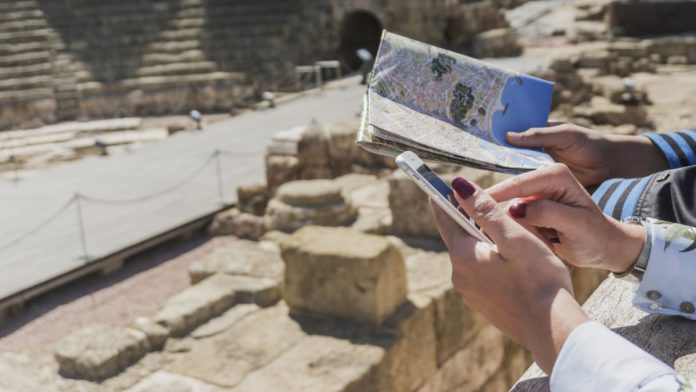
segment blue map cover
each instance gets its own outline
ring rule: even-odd
[[[493,170],[514,173],[524,172],[552,163],[552,158],[540,150],[515,148],[505,141],[505,132],[521,132],[533,127],[547,126],[553,88],[553,83],[531,76],[507,70],[491,64],[385,31],[376,57],[372,75],[365,98],[362,123],[357,142],[365,148],[381,154],[396,155],[406,150],[412,151],[424,159],[456,163]]]

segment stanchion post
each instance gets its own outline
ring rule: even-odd
[[[218,148],[213,155],[215,155],[216,167],[217,184],[218,190],[218,197],[219,195],[221,205],[225,205],[224,192],[222,173],[221,159],[220,158],[221,152]]]
[[[76,208],[78,221],[80,240],[83,254],[82,256],[85,262],[90,262],[90,257],[88,251],[87,245],[86,230],[83,213],[81,201],[81,195],[76,192],[75,197]]]

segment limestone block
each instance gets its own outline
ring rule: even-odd
[[[285,184],[278,189],[276,196],[282,202],[295,206],[319,206],[327,204],[331,204],[340,203],[344,201],[341,188],[338,184],[330,180],[307,180],[305,181],[296,181]]]
[[[146,317],[138,317],[134,322],[132,327],[144,333],[147,337],[152,350],[161,350],[169,336],[169,330],[158,324]]]
[[[164,391],[171,392],[222,392],[225,390],[214,385],[208,384],[192,378],[160,370],[153,373],[144,378],[132,387],[124,391],[127,392],[160,392]]]
[[[514,29],[508,28],[499,28],[482,32],[474,37],[472,48],[473,55],[478,58],[491,57],[506,57],[517,56],[522,53],[522,48],[518,42],[518,36]]]
[[[260,216],[264,214],[266,206],[268,202],[268,189],[267,184],[263,181],[241,186],[237,188],[237,200],[239,211]]]
[[[177,337],[182,336],[203,323],[214,317],[219,315],[237,303],[256,303],[262,306],[267,306],[278,300],[280,289],[277,282],[267,279],[221,274],[216,274],[170,298],[161,310],[153,317],[157,323],[170,330],[171,335]]]
[[[430,297],[418,295],[409,295],[408,301],[404,303],[384,322],[384,326],[395,330],[398,334],[399,338],[387,353],[383,365],[382,382],[385,390],[396,391],[413,391],[423,384],[435,374],[437,367],[437,340],[435,326],[435,303]]]
[[[299,162],[296,156],[276,155],[266,155],[266,179],[270,195],[274,194],[276,190],[281,184],[299,179]]]
[[[607,75],[594,78],[592,82],[593,91],[597,94],[601,95],[608,99],[613,103],[620,104],[630,103],[634,104],[639,103],[647,103],[648,101],[647,92],[643,89],[636,89],[621,78],[614,75]]]
[[[285,184],[278,189],[277,197],[270,201],[267,210],[267,227],[271,229],[291,232],[307,225],[337,226],[351,224],[357,216],[357,212],[350,201],[342,192],[340,187],[334,182],[329,180],[311,180],[307,181],[297,181]]]
[[[189,276],[193,285],[217,273],[223,273],[233,275],[240,275],[281,280],[283,275],[284,264],[277,249],[256,242],[245,240],[237,240],[223,247],[219,247],[192,264],[189,268]]]
[[[666,60],[672,56],[685,56],[691,64],[696,63],[696,37],[686,35],[688,36],[672,36],[656,38],[646,41],[648,47],[648,51],[653,55],[659,55],[661,59]]]
[[[392,218],[391,211],[387,208],[378,208],[364,207],[358,209],[358,215],[354,223],[350,227],[351,229],[370,234],[388,234],[392,226]]]
[[[602,74],[606,74],[609,70],[609,65],[612,60],[614,56],[610,52],[606,50],[591,50],[582,52],[576,62],[576,66],[580,68],[594,68],[599,69]]]
[[[440,367],[437,372],[426,384],[419,388],[417,392],[430,392],[455,390],[468,391],[474,391],[481,387],[500,367],[503,361],[505,339],[503,334],[492,326],[486,326],[479,333],[464,349],[459,351]]]
[[[327,168],[329,164],[329,151],[327,135],[322,125],[314,121],[303,131],[298,142],[298,148],[297,155],[301,171],[300,178],[309,178],[302,175],[302,170],[307,167],[318,166]]]
[[[266,221],[263,217],[242,212],[235,208],[231,208],[215,215],[208,229],[209,234],[217,236],[224,235],[234,235],[240,238],[256,240],[260,238],[267,230]]]
[[[479,33],[493,29],[507,27],[508,24],[503,13],[497,4],[492,1],[478,1],[474,2],[461,3],[456,7],[454,7],[453,13],[449,17],[453,21],[447,24],[447,35],[450,37],[452,46],[457,47],[469,47],[474,36]]]
[[[112,376],[136,362],[146,354],[149,349],[148,338],[143,332],[128,328],[119,328],[101,324],[96,324],[84,328],[62,339],[55,348],[54,356],[59,365],[59,373],[65,377],[76,378],[98,381]]]
[[[346,339],[338,339],[331,336],[313,335],[302,340],[267,366],[249,374],[239,386],[232,391],[237,392],[275,391],[294,392],[314,391],[339,392],[388,391],[377,387],[378,381],[375,370],[384,357],[384,348],[371,344],[356,344]]]
[[[221,333],[230,328],[248,315],[259,310],[259,306],[252,304],[240,304],[231,308],[220,316],[215,318],[195,329],[191,334],[193,338],[198,339],[207,338]]]
[[[464,302],[460,294],[451,285],[451,265],[448,253],[444,252],[427,252],[419,251],[406,257],[406,263],[408,283],[411,292],[430,297],[434,300],[434,318],[436,334],[437,362],[439,366],[469,343],[486,323],[483,317],[472,311]]]
[[[286,264],[283,297],[292,309],[333,316],[364,323],[379,324],[397,308],[405,299],[407,290],[404,263],[400,254],[386,238],[360,233],[349,229],[309,226],[298,231],[281,243],[282,256]]]
[[[648,115],[646,109],[641,105],[622,105],[614,104],[604,97],[594,96],[588,106],[584,105],[578,106],[573,109],[573,114],[575,117],[586,118],[598,125],[602,124],[617,125],[626,124],[645,125],[648,121]]]
[[[249,372],[262,368],[292,347],[306,335],[299,324],[289,316],[287,308],[283,303],[273,307],[254,312],[220,333],[205,339],[201,339],[191,346],[190,351],[178,354],[172,363],[166,365],[164,370],[195,378],[204,382],[230,388],[240,383]]]
[[[354,191],[358,190],[365,187],[369,185],[373,182],[377,180],[377,176],[369,174],[350,173],[350,174],[343,175],[335,178],[334,181],[342,190],[344,194],[350,194]]]
[[[334,124],[327,129],[328,133],[328,148],[331,171],[333,177],[340,176],[350,172],[353,164],[355,147],[355,139],[359,124],[354,121],[349,122],[343,122]]]

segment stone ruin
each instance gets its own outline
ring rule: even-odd
[[[243,237],[204,255],[188,269],[191,286],[169,299],[157,312],[131,321],[127,326],[90,325],[62,339],[49,352],[0,355],[0,387],[22,385],[28,390],[48,385],[64,390],[149,392],[182,388],[217,391],[304,390],[341,391],[442,391],[446,390],[499,391],[509,387],[531,363],[530,354],[512,342],[466,306],[450,283],[450,259],[439,239],[426,196],[404,175],[393,169],[393,161],[364,153],[346,140],[358,127],[358,121],[325,127],[316,122],[293,132],[292,144],[286,131],[275,137],[268,150],[267,163],[279,157],[292,165],[267,165],[267,171],[280,170],[286,174],[267,173],[274,185],[255,183],[238,188],[238,205],[216,216],[209,229],[213,234]],[[499,174],[447,165],[433,165],[447,180],[460,174],[486,187],[504,178]],[[574,277],[578,298],[585,299],[604,275],[590,270],[577,270]],[[307,153],[327,152],[313,161],[301,157]],[[278,139],[289,149],[277,148]]]
[[[456,2],[450,0],[365,2],[360,0],[213,0],[103,1],[98,3],[82,0],[63,2],[32,0],[1,0],[0,5],[0,50],[3,54],[0,89],[0,130],[18,127],[33,127],[66,120],[186,113],[190,110],[229,112],[248,107],[260,99],[264,91],[291,91],[298,85],[294,67],[326,60],[339,60],[344,70],[358,70],[361,64],[354,51],[364,47],[375,54],[383,28],[444,46],[468,46],[480,32],[508,26],[497,4],[492,1]],[[500,36],[480,38],[483,56],[501,54]],[[503,39],[508,41],[513,33],[508,30]]]

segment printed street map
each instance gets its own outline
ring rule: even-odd
[[[553,83],[533,77],[509,71],[475,59],[416,41],[385,31],[376,57],[372,76],[365,98],[362,123],[357,142],[367,150],[386,155],[395,155],[405,150],[411,150],[424,159],[455,163],[492,170],[513,173],[524,172],[553,162],[550,156],[540,151],[514,148],[505,142],[504,133],[511,131],[515,132],[546,125],[551,102]]]

